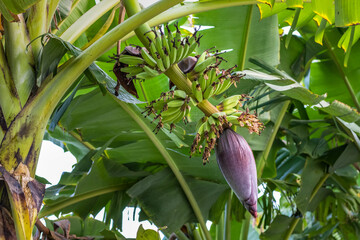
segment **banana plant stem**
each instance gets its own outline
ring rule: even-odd
[[[284,237],[284,240],[288,240],[291,236],[300,219],[300,217],[296,217],[298,218],[293,218],[291,222],[287,232],[286,233]]]
[[[224,231],[225,229],[224,237],[225,235],[224,240],[231,240],[231,207],[233,192],[232,189],[229,194],[227,202],[225,208],[225,215],[224,222],[225,226]]]
[[[140,127],[145,133],[158,150],[165,160],[177,179],[187,198],[194,212],[205,235],[207,240],[211,240],[211,236],[209,232],[206,227],[205,221],[203,217],[199,206],[189,186],[186,181],[175,162],[171,156],[163,145],[158,139],[153,132],[145,122],[140,118],[138,116],[130,106],[123,102],[122,102],[112,95],[112,96],[118,103],[129,115]]]
[[[250,224],[251,217],[249,213],[247,211],[245,214],[245,218],[242,222],[241,233],[240,232],[241,236],[240,234],[240,240],[246,240],[248,239],[248,235]]]
[[[328,52],[331,58],[335,64],[338,70],[340,75],[343,80],[345,85],[347,88],[350,95],[357,110],[360,111],[360,104],[357,98],[353,88],[348,78],[342,65],[339,60],[336,56],[334,52],[333,47],[331,43],[328,39],[325,33],[324,38],[324,43],[328,50]]]
[[[239,55],[241,59],[240,58],[239,70],[244,70],[244,68],[246,60],[247,44],[248,44],[251,22],[253,9],[253,5],[248,6],[248,8],[245,23],[245,27],[243,31],[243,37],[241,46],[240,51],[241,51]]]
[[[284,102],[276,121],[272,129],[272,132],[268,140],[266,147],[263,152],[260,156],[259,160],[256,162],[258,162],[257,167],[257,173],[258,177],[261,177],[263,170],[265,166],[265,163],[268,157],[272,146],[276,136],[279,128],[284,117],[290,102],[289,100],[288,100]]]
[[[243,220],[241,225],[240,240],[246,240],[248,239],[250,223],[251,218],[250,213],[246,212],[245,213],[245,219]]]

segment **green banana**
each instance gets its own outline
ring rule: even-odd
[[[158,53],[162,52],[163,51],[162,46],[162,40],[155,28],[154,27],[153,31],[155,35],[155,45]]]
[[[203,97],[201,86],[198,81],[193,81],[192,84],[192,92],[194,95],[197,101],[198,102],[199,102],[203,101]]]
[[[174,92],[174,96],[184,99],[188,96],[187,95],[185,91],[179,90],[175,90]]]
[[[174,45],[177,50],[179,49],[181,42],[181,33],[177,25],[175,25],[176,29],[176,34],[174,40]]]
[[[172,100],[168,102],[168,107],[179,107],[183,105],[184,104],[184,100]]]
[[[213,113],[211,116],[217,119],[218,118],[221,116],[225,116],[227,115],[223,112],[215,112],[217,113]]]
[[[222,82],[224,83],[220,83],[221,85],[222,86],[218,89],[217,89],[215,94],[217,95],[220,94],[224,92],[228,89],[229,89],[232,84],[232,81],[228,79],[227,79]]]
[[[198,45],[196,41],[195,41],[192,43],[189,42],[189,48],[187,52],[185,57],[193,53],[196,49]]]
[[[201,74],[198,79],[198,81],[200,85],[201,89],[206,89],[207,85],[207,80],[205,79],[203,74]]]
[[[239,118],[236,116],[230,115],[232,116],[226,116],[227,121],[233,124],[239,125],[239,123],[237,119]]]
[[[162,61],[166,59],[166,55],[162,46],[162,42],[161,38],[157,32],[155,28],[153,31],[155,35],[155,37],[154,42],[155,40],[156,56],[157,58],[155,59],[157,63],[158,68],[162,71],[160,72],[165,72],[167,68],[165,67],[164,63],[166,62]]]
[[[204,100],[205,99],[208,99],[212,97],[214,92],[216,88],[216,84],[214,83],[211,84],[211,85],[207,87],[203,95]]]
[[[221,103],[223,105],[223,109],[225,110],[234,108],[235,107],[239,104],[239,100],[243,98],[242,97],[241,95],[235,95],[231,96],[223,100]]]
[[[237,111],[234,113],[230,115],[233,116],[239,117],[243,114],[245,113],[241,111]]]
[[[197,63],[200,63],[204,61],[208,53],[209,52],[205,51],[199,56]]]
[[[180,55],[180,59],[179,61],[185,58],[186,56],[187,58],[188,53],[190,48],[189,37],[185,37],[187,38],[184,38],[184,49],[181,56]]]
[[[175,47],[175,40],[170,29],[168,25],[166,25],[167,31],[168,44],[169,48],[169,53],[170,65],[172,65],[177,62],[176,61],[177,49]]]
[[[217,71],[216,73],[217,69],[215,68],[211,68],[209,72],[208,71],[208,75],[210,82],[218,82],[219,80],[217,77]]]
[[[141,58],[136,56],[126,55],[120,55],[119,59],[118,60],[119,62],[130,65],[136,65],[143,64],[145,63],[144,59]]]
[[[143,72],[138,74],[137,73],[136,78],[140,79],[144,79],[145,80],[153,78],[154,76],[146,72]]]
[[[163,59],[164,65],[164,66],[167,70],[169,68],[171,64],[170,63],[170,49],[168,43],[168,42],[165,35],[162,31],[160,27],[161,40],[162,44],[162,48],[165,54],[165,58]]]
[[[156,70],[151,68],[146,65],[145,64],[143,68],[144,70],[144,71],[153,77],[155,77],[159,75],[159,72]]]
[[[165,72],[166,70],[163,63],[161,56],[159,53],[155,53],[157,54],[156,63],[157,61],[157,66],[161,72]]]
[[[141,51],[141,55],[144,60],[146,64],[153,68],[157,66],[157,62],[156,61],[149,53],[146,49],[147,48],[142,48]]]
[[[209,116],[207,121],[208,121],[210,125],[217,125],[214,118],[211,116]]]
[[[169,46],[170,47],[170,51],[169,56],[171,66],[172,65],[176,63],[177,50],[175,47],[174,39]]]
[[[206,68],[215,63],[216,63],[217,59],[216,56],[211,56],[207,57],[204,61],[200,62],[199,63],[199,59],[193,70],[194,72],[199,73],[203,72]]]
[[[165,111],[161,112],[161,116],[163,117],[175,114],[176,113],[179,111],[181,111],[181,108],[179,107],[167,107],[169,108]]]
[[[165,116],[162,118],[162,122],[167,123],[175,123],[181,120],[184,116],[185,115],[185,111],[181,111],[181,110],[171,115]]]
[[[190,119],[189,121],[190,117],[190,113],[191,107],[188,105],[187,105],[185,110],[184,123],[186,124],[190,122]]]
[[[231,109],[222,110],[226,115],[230,115],[237,112],[237,109],[233,109],[235,108]]]
[[[171,46],[174,38],[168,24],[166,24],[166,28],[167,32],[166,30],[167,36],[167,38],[169,47]]]
[[[181,58],[185,49],[185,42],[184,44],[185,39],[185,37],[181,42],[178,48],[177,47],[177,51],[176,62],[178,62],[183,58]]]

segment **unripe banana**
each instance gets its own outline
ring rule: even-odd
[[[221,102],[221,105],[223,105],[223,109],[227,110],[230,109],[234,108],[235,107],[239,104],[239,100],[243,98],[242,97],[241,95],[235,95],[231,96],[225,99]]]
[[[205,79],[203,74],[202,73],[199,77],[198,81],[201,87],[201,89],[206,89],[207,85],[207,80]]]
[[[210,125],[214,125],[212,124],[217,125],[214,118],[211,116],[209,116],[207,121],[208,121]]]
[[[139,57],[128,55],[120,55],[119,59],[118,60],[119,62],[130,65],[136,65],[143,64],[145,63],[144,59],[143,59]]]
[[[211,68],[207,74],[208,76],[209,81],[212,82],[218,82],[219,79],[217,77],[216,68]]]
[[[182,59],[185,59],[183,58],[187,57],[188,53],[190,48],[189,37],[185,37],[187,38],[184,38],[184,49],[179,61]]]
[[[154,77],[153,75],[146,72],[143,72],[138,74],[137,73],[136,78],[140,79],[144,79],[145,80],[150,79]]]
[[[162,48],[165,54],[165,58],[163,59],[164,65],[164,66],[167,70],[170,66],[171,65],[170,60],[170,49],[168,43],[168,42],[165,35],[160,28],[161,40],[162,44]]]
[[[216,88],[216,84],[214,83],[211,84],[211,85],[207,87],[203,95],[204,100],[205,99],[208,99],[212,97],[214,92]]]
[[[205,51],[199,56],[198,61],[198,63],[200,63],[204,61],[208,53],[209,52]]]
[[[175,25],[176,29],[176,34],[174,40],[174,45],[177,50],[179,49],[181,42],[181,33],[178,27],[178,25]]]
[[[229,89],[232,84],[232,81],[228,79],[227,79],[222,82],[224,83],[220,83],[220,88],[216,90],[216,94],[215,92],[216,95],[220,94],[224,92],[228,89]]]
[[[237,112],[237,110],[235,109],[223,109],[225,110],[221,110],[227,115],[230,115]]]
[[[188,104],[186,107],[184,119],[183,119],[185,124],[189,123],[190,122],[189,118],[190,120],[190,112],[191,108]]]
[[[155,77],[159,75],[159,72],[156,70],[149,67],[145,65],[144,64],[143,70],[144,68],[144,71],[153,77]]]
[[[192,83],[192,91],[197,101],[199,102],[203,101],[203,96],[201,87],[199,83],[197,82],[199,81],[195,81],[193,82]]]
[[[193,70],[194,72],[199,73],[203,72],[205,69],[215,63],[216,63],[217,59],[216,56],[211,56],[209,57],[208,57],[203,61],[199,63],[199,61],[198,61]]]
[[[181,42],[178,48],[177,47],[177,51],[176,62],[178,62],[183,58],[181,58],[183,54],[185,47],[185,42],[183,41],[187,41],[185,39],[185,37]]]
[[[179,109],[180,110],[171,115],[169,115],[162,117],[162,122],[165,123],[173,123],[177,122],[181,120],[184,114],[184,112]]]
[[[188,96],[187,95],[185,91],[179,90],[175,90],[174,92],[174,96],[184,99]]]
[[[195,38],[197,38],[193,35],[189,40],[188,43],[189,41],[189,45],[190,45],[186,56],[187,56],[194,52],[198,45],[198,44]]]
[[[218,118],[221,116],[225,116],[227,115],[223,112],[215,112],[217,113],[213,113],[211,116],[217,119]]]
[[[151,56],[155,59],[157,67],[158,67],[161,72],[165,72],[166,69],[165,69],[160,55],[156,48],[156,44],[148,37],[147,38],[149,42],[149,48]],[[156,39],[155,40],[156,42]],[[160,43],[161,45],[161,42]]]
[[[234,113],[230,115],[232,116],[236,116],[237,118],[244,114],[245,113],[241,111],[237,111]]]
[[[184,100],[172,100],[167,103],[168,105],[168,107],[179,107],[183,105],[184,104]]]
[[[165,111],[161,112],[161,116],[163,117],[175,114],[176,113],[179,111],[181,111],[180,107],[167,107],[169,108]]]
[[[144,71],[142,67],[136,66],[131,66],[129,67],[123,67],[119,70],[122,72],[135,74],[135,75]]]
[[[147,48],[142,48],[141,51],[141,55],[144,60],[146,64],[153,68],[156,67],[157,63],[156,61],[149,53],[146,49]]]

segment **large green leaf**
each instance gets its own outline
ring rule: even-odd
[[[335,20],[335,24],[337,27],[341,27],[353,25],[356,25],[360,23],[360,14],[358,10],[360,7],[360,2],[356,0],[339,0],[335,1],[335,13],[336,11]]]
[[[281,240],[285,239],[285,236],[289,227],[291,223],[294,219],[294,217],[289,217],[282,215],[278,215],[273,221],[270,226],[264,233],[260,235],[260,239],[265,240]],[[295,228],[295,232],[300,232],[301,230],[301,225],[302,224],[298,223]]]
[[[308,207],[308,205],[311,201],[313,192],[316,186],[324,175],[324,166],[320,163],[315,161],[311,159],[307,159],[302,176],[301,188],[296,198],[296,202],[298,208],[304,215]]]
[[[58,36],[62,34],[68,28],[79,18],[88,10],[95,5],[95,1],[91,0],[92,1],[84,0],[77,0],[79,1],[74,1],[72,8],[71,6],[71,11],[67,17],[59,24],[58,28],[59,28],[56,32],[56,33]]]
[[[360,118],[360,114],[356,110],[345,104],[341,102],[335,100],[330,103],[322,99],[326,99],[326,95],[319,96],[319,95],[313,93],[298,83],[289,76],[281,77],[273,75],[270,75],[256,71],[247,70],[246,73],[245,79],[249,79],[261,81],[265,82],[267,86],[288,96],[304,103],[305,104],[314,105],[323,111],[328,113],[333,116],[336,116],[347,122],[357,122]]]
[[[127,191],[130,196],[137,199],[143,211],[154,221],[157,226],[167,226],[166,230],[170,233],[177,230],[186,222],[196,221],[196,219],[187,200],[173,174],[169,169],[164,169],[164,170],[148,177],[139,182]],[[211,207],[227,187],[224,185],[217,184],[206,181],[197,180],[193,178],[185,177],[200,206],[203,214],[206,218]]]
[[[279,47],[278,26],[277,17],[275,16],[260,20],[259,9],[246,6],[242,7],[234,7],[195,14],[195,24],[211,28],[199,32],[205,35],[201,40],[199,51],[215,47],[220,51],[227,50],[228,52],[222,55],[228,62],[223,64],[224,67],[231,67],[235,65],[241,66],[244,59],[245,61],[245,67],[256,67],[248,61],[248,58],[256,56],[270,63],[274,66],[279,63]],[[251,18],[247,19],[248,13]],[[248,36],[246,31],[249,28]],[[245,58],[242,57],[246,53]]]

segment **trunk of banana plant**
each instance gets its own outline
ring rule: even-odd
[[[50,112],[44,112],[36,107],[32,102],[35,85],[35,60],[39,52],[39,40],[29,48],[30,38],[45,33],[45,21],[38,22],[34,26],[34,19],[41,15],[45,16],[46,1],[42,0],[33,6],[29,12],[27,25],[22,14],[17,15],[15,21],[3,20],[4,34],[0,47],[0,116],[1,130],[0,135],[2,140],[0,148],[0,170],[2,178],[0,184],[1,193],[0,222],[0,239],[32,239],[32,232],[43,198],[45,186],[34,179],[37,162],[44,132]]]

